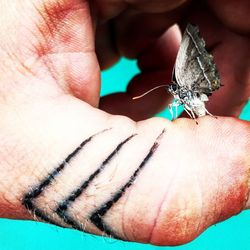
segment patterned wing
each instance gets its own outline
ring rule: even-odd
[[[194,90],[195,92],[204,93],[208,95],[221,86],[219,75],[215,64],[212,56],[206,51],[205,46],[205,42],[200,36],[198,27],[188,24],[184,33],[178,53],[175,65],[174,74],[175,79],[178,85],[187,87]]]

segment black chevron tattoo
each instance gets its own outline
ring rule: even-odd
[[[82,226],[71,217],[67,212],[67,211],[70,206],[83,192],[89,186],[96,176],[98,176],[101,172],[107,165],[116,155],[128,141],[129,141],[136,135],[131,135],[119,144],[113,151],[104,161],[96,171],[90,175],[88,179],[82,183],[80,187],[79,187],[70,194],[65,200],[60,203],[58,207],[55,211],[64,221],[66,223],[70,225],[74,228],[79,230],[83,230]]]
[[[42,209],[36,206],[34,201],[43,193],[45,192],[48,186],[53,185],[53,181],[62,173],[65,168],[81,151],[94,137],[111,129],[106,129],[91,136],[85,140],[70,154],[66,158],[61,164],[50,173],[47,176],[41,183],[33,188],[27,193],[25,195],[22,201],[23,205],[38,218],[46,222],[60,226],[57,222],[52,220],[50,216],[45,213]],[[161,139],[166,130],[163,130],[156,140],[139,166],[128,180],[114,195],[98,208],[90,214],[89,219],[98,229],[107,235],[114,238],[120,239],[120,236],[116,234],[112,228],[104,221],[104,216],[109,210],[123,195],[126,191],[133,183],[139,174],[151,158],[159,146]],[[63,222],[78,230],[84,231],[83,226],[71,216],[68,210],[72,207],[72,205],[78,198],[90,185],[97,176],[100,175],[105,168],[123,147],[127,143],[137,134],[135,134],[128,137],[120,143],[117,146],[112,152],[90,176],[76,189],[71,192],[67,197],[67,198],[60,202],[54,212],[63,220]]]
[[[125,192],[133,183],[139,174],[146,165],[155,152],[159,146],[160,141],[164,133],[165,133],[165,128],[157,138],[153,145],[146,156],[130,178],[128,182],[119,189],[114,195],[91,214],[90,219],[90,220],[96,227],[107,235],[117,239],[121,239],[112,229],[112,228],[107,225],[103,219],[103,218],[108,211],[122,196]]]
[[[35,206],[33,201],[40,196],[42,192],[46,189],[46,187],[50,186],[57,176],[61,174],[61,173],[70,162],[73,159],[77,156],[84,147],[87,144],[96,136],[109,130],[111,129],[106,129],[93,135],[88,138],[81,143],[73,152],[69,154],[63,162],[55,169],[45,177],[43,181],[38,185],[30,190],[24,197],[22,201],[22,203],[26,208],[28,210],[32,213],[38,218],[44,221],[49,223],[58,225],[58,223],[50,219],[42,210]]]

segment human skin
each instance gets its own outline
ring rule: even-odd
[[[172,122],[159,118],[152,118],[137,122],[125,116],[113,115],[98,109],[100,81],[99,74],[99,66],[94,47],[95,39],[88,2],[78,0],[48,1],[14,1],[8,2],[2,0],[1,32],[0,101],[0,160],[0,217],[20,219],[42,219],[67,227],[73,226],[78,229],[92,233],[113,235],[125,240],[150,243],[160,245],[177,245],[191,241],[212,224],[230,217],[249,207],[250,123],[233,118],[219,116],[218,119],[207,117],[200,118],[198,127],[193,120],[182,118]],[[178,39],[175,32],[164,36],[152,49],[140,54],[140,66],[144,71],[135,81],[142,81],[146,68],[157,75],[152,68],[169,71],[169,62],[162,58],[151,60],[152,54],[163,47],[162,42],[166,40],[178,47]],[[225,48],[231,51],[237,43],[241,45],[232,68],[223,71],[222,77],[232,86],[238,76],[234,74],[227,78],[225,73],[234,68],[241,60],[242,86],[249,85],[248,60],[243,60],[248,52],[246,38],[230,32],[232,42]],[[171,18],[176,18],[182,10],[175,10],[177,1],[167,2],[159,1],[160,7],[156,6],[139,5],[134,1],[135,6],[145,12],[152,10],[174,11],[169,13]],[[98,20],[107,20],[117,15],[125,6],[118,0],[116,8],[107,1],[108,14],[103,13],[99,18],[97,8],[92,6],[96,24]],[[111,55],[108,62],[103,61],[101,66],[110,65],[122,54],[128,54],[132,57],[137,56],[139,47],[124,46],[122,38],[119,44],[124,52]],[[101,107],[114,113],[119,113],[119,104],[115,96],[112,103],[107,99],[101,101]],[[242,102],[249,94],[247,87],[244,93],[236,94],[235,105],[229,107],[232,116],[239,111],[238,98]],[[132,112],[128,110],[120,110],[136,120],[144,119],[146,115],[141,113],[136,117],[136,109]],[[219,49],[213,51],[217,56],[219,68],[223,69],[223,61]],[[100,217],[107,227],[102,231],[97,222]],[[139,91],[138,84],[132,82],[131,93]],[[146,116],[164,104],[158,103]],[[194,13],[190,13],[191,18],[199,20],[199,16]],[[224,37],[229,37],[228,31],[223,31]],[[227,99],[232,94],[225,90]],[[218,105],[216,96],[212,102]],[[125,21],[120,24],[126,25]]]

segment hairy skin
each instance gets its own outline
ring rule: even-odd
[[[177,245],[191,241],[211,225],[228,218],[250,207],[249,195],[250,145],[250,124],[234,118],[222,117],[215,119],[207,117],[200,118],[198,127],[193,120],[183,118],[172,122],[159,118],[153,118],[137,122],[125,116],[112,115],[96,108],[99,101],[99,67],[94,48],[94,34],[88,1],[72,0],[8,1],[1,0],[3,13],[0,18],[5,25],[0,30],[1,37],[0,46],[1,59],[0,76],[0,216],[9,218],[39,220],[96,234],[111,236],[125,240],[150,243],[158,245]],[[108,15],[116,16],[127,3],[133,6],[136,1],[122,1],[121,6],[110,10]],[[145,68],[153,66],[149,64],[150,51],[141,67]],[[174,1],[170,1],[165,10],[172,10]],[[146,4],[141,10],[140,5],[134,6],[141,11],[145,11]],[[176,44],[177,39],[172,37],[171,43]],[[155,12],[161,9],[157,4]],[[160,7],[164,1],[159,1]]]
[[[68,213],[85,231],[97,234],[103,234],[90,220],[91,214],[120,190],[147,155],[155,140],[162,130],[166,130],[154,155],[120,199],[106,213],[103,219],[121,239],[164,245],[173,245],[185,243],[193,239],[209,226],[240,212],[245,207],[249,189],[248,185],[249,165],[249,124],[228,118],[211,119],[207,118],[200,119],[199,126],[188,119],[181,119],[173,123],[157,118],[136,124],[125,117],[113,117],[92,108],[73,97],[67,96],[53,100],[34,103],[34,96],[26,99],[25,104],[20,103],[18,111],[2,113],[1,132],[1,191],[4,209],[0,212],[3,217],[34,219],[22,204],[23,200],[28,193],[35,188],[85,139],[106,128],[112,128],[98,135],[73,161],[68,163],[63,172],[52,181],[33,202],[36,208],[41,209],[46,216],[59,225],[70,226],[57,215],[56,210],[62,201],[94,172],[119,143],[133,134],[138,134],[126,144],[100,173],[93,180],[79,197],[69,206]],[[180,148],[184,148],[185,153],[180,155]],[[12,131],[19,131],[18,136]],[[239,136],[245,139],[239,141]],[[233,152],[230,145],[234,145]]]

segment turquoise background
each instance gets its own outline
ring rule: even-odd
[[[82,249],[90,250],[94,249],[111,250],[151,250],[162,249],[187,250],[191,249],[208,250],[231,250],[235,249],[240,250],[250,250],[250,210],[237,215],[226,221],[213,226],[206,230],[202,235],[192,242],[183,246],[171,248],[169,247],[159,247],[148,245],[123,242],[95,236],[69,229],[65,229],[54,226],[41,223],[25,221],[17,221],[5,219],[0,219],[0,250],[53,250],[57,249],[64,250],[84,250]],[[135,61],[129,61],[122,58],[121,62],[108,71],[103,72],[102,77],[103,82],[102,87],[101,94],[104,95],[111,92],[122,91],[126,89],[127,82],[138,72]],[[250,120],[250,102],[248,102],[241,114],[240,119]],[[169,112],[166,110],[158,114],[162,116],[169,116]]]

